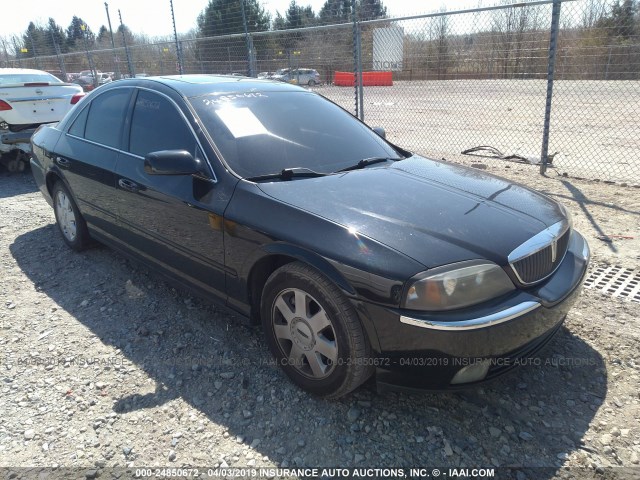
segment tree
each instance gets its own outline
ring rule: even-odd
[[[449,16],[447,15],[441,15],[431,19],[429,30],[431,39],[435,46],[436,68],[438,79],[442,79],[447,73],[449,63],[449,42],[448,37],[450,33]],[[446,10],[446,9],[440,10],[443,14]]]
[[[639,14],[639,10],[640,6],[636,0],[618,0],[611,7],[611,11],[609,15],[599,20],[596,25],[607,30],[607,35],[611,41],[615,41],[619,43],[623,43],[632,39],[638,33],[637,18]]]
[[[50,17],[48,20],[47,29],[47,34],[51,40],[53,44],[54,54],[56,45],[60,53],[65,53],[68,51],[66,35],[64,30],[61,26],[56,23],[54,19]]]
[[[352,0],[326,0],[319,14],[320,21],[325,24],[338,23],[345,23],[351,21]],[[386,18],[387,11],[381,0],[356,0],[356,8],[359,20],[364,21],[380,18]]]
[[[136,43],[135,38],[128,26],[122,24],[118,26],[117,30],[114,34],[116,46],[124,46],[124,42],[126,41],[126,44],[130,46]],[[123,38],[123,32],[124,34],[124,41]]]
[[[22,43],[28,52],[24,52],[23,57],[32,57],[50,54],[46,40],[47,31],[43,27],[34,25],[34,22],[30,22],[25,33],[23,34]]]
[[[96,40],[98,44],[105,45],[109,45],[110,43],[110,33],[106,26],[102,25],[99,30],[98,33]]]
[[[247,29],[250,32],[265,31],[269,29],[270,25],[270,16],[258,2],[258,0],[209,0],[208,4],[200,14],[197,19],[198,31],[199,36],[209,37],[222,35],[244,33],[243,17],[242,12],[242,3],[244,3],[244,15],[246,19]]]
[[[86,38],[90,45],[95,41],[95,36],[84,20],[77,16],[73,16],[72,20],[66,31],[67,37],[67,44],[70,49],[84,48],[84,39]]]
[[[292,0],[285,14],[285,18],[283,20],[284,29],[304,28],[305,27],[311,26],[316,23],[316,16],[311,6],[304,7],[297,4],[295,0]]]
[[[320,22],[324,24],[341,23],[345,23],[350,21],[351,15],[351,0],[326,0],[319,13]]]
[[[358,11],[358,16],[359,20],[363,21],[377,19],[382,18],[386,18],[387,14],[386,6],[384,6],[381,0],[359,0]]]

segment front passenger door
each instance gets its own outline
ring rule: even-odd
[[[151,152],[162,150],[186,150],[196,157],[200,156],[204,160],[193,131],[176,105],[168,96],[145,89],[138,89],[132,113],[127,152],[120,155],[116,169],[119,220],[123,226],[126,245],[148,261],[160,267],[172,276],[221,298],[225,298],[224,253],[223,245],[222,218],[226,203],[215,199],[216,185],[213,179],[205,179],[190,175],[157,175],[147,174],[144,169],[144,156]]]

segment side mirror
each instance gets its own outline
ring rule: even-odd
[[[163,150],[149,153],[145,156],[144,163],[144,169],[147,174],[156,175],[190,175],[200,173],[202,170],[200,161],[195,159],[192,154],[185,150]]]
[[[381,137],[381,138],[386,139],[386,133],[384,128],[380,127],[373,127],[372,129],[375,133]]]

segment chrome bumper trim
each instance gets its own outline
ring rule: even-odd
[[[540,303],[533,301],[527,301],[495,313],[482,317],[464,320],[447,322],[448,321],[436,321],[425,319],[420,319],[404,316],[399,317],[401,322],[410,325],[426,329],[452,331],[471,330],[484,328],[500,324],[511,320],[526,314],[540,307]]]

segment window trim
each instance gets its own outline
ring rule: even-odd
[[[85,105],[80,104],[80,108],[73,112],[73,116],[68,119],[64,124],[61,129],[64,133],[69,135],[75,138],[79,138],[76,136],[68,133],[71,127],[80,114],[86,109],[90,109],[95,99],[111,91],[116,90],[124,89],[133,90],[134,87],[130,86],[117,86],[92,95],[86,98],[87,101]],[[86,130],[86,124],[85,126],[85,132]]]
[[[191,132],[202,155],[205,164],[208,168],[209,178],[207,179],[213,183],[218,183],[217,177],[204,148],[193,127],[182,110],[180,109],[178,105],[171,97],[160,91],[145,87],[125,85],[127,86],[121,86],[113,87],[93,95],[89,100],[86,105],[82,106],[65,124],[62,130],[66,136],[100,147],[136,158],[143,160],[145,158],[125,150],[100,143],[69,133],[69,131],[80,114],[86,109],[90,109],[95,99],[109,92],[116,90],[125,89],[133,91],[129,98],[130,103],[126,110],[126,116],[121,134],[121,146],[125,139],[127,140],[127,149],[129,143],[133,111],[135,104],[134,98],[137,98],[137,90],[145,90],[162,96],[169,100],[169,101],[179,113]],[[189,102],[185,100],[187,107],[191,111]],[[124,131],[125,125],[128,130]]]

